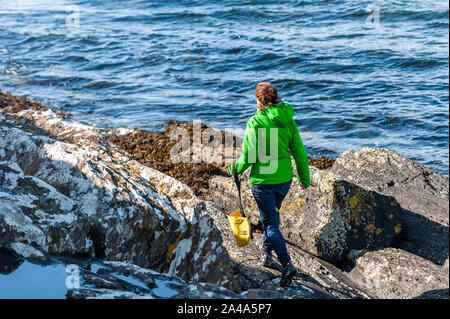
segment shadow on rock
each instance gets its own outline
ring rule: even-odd
[[[365,190],[353,184],[343,180],[337,180],[332,183],[332,203],[328,208],[330,213],[322,216],[320,208],[315,218],[322,219],[326,217],[328,222],[320,228],[308,229],[312,232],[317,231],[318,235],[315,241],[316,246],[315,251],[318,256],[338,266],[345,261],[352,250],[361,250],[372,251],[384,248],[390,245],[401,230],[401,225],[399,222],[399,216],[401,212],[400,206],[393,197],[387,196],[371,191]]]
[[[377,192],[381,194],[394,197],[400,205],[402,210],[399,216],[402,230],[398,237],[392,246],[402,249],[431,261],[437,265],[443,266],[448,259],[449,245],[449,178],[434,171],[417,162],[411,160],[392,150],[381,148],[365,147],[356,152],[351,150],[345,152],[334,162],[331,172],[342,178],[363,188]]]
[[[449,289],[435,289],[437,290],[432,290],[425,292],[419,296],[414,299],[449,299]]]
[[[406,209],[402,209],[401,217],[402,225],[402,230],[392,245],[393,247],[400,248],[413,254],[415,254],[436,264],[442,266],[449,257],[449,228],[439,223],[433,221],[422,215],[413,212]]]
[[[23,259],[19,257],[14,255],[9,251],[1,247],[0,248],[0,274],[9,274],[13,272],[21,266],[24,261]]]

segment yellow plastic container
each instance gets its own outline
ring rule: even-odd
[[[251,235],[251,231],[249,219],[241,215],[240,210],[238,210],[228,215],[228,219],[229,221],[238,247],[242,247],[247,245],[250,243]]]

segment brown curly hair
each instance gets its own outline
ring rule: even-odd
[[[268,106],[270,107],[275,105],[279,100],[278,95],[277,88],[269,82],[261,82],[259,83],[258,83],[255,90],[255,94],[256,98],[259,103],[258,107],[261,111],[264,110],[264,107]]]

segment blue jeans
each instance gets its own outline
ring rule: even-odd
[[[287,251],[285,241],[279,229],[280,221],[279,213],[282,203],[290,188],[292,180],[287,182],[279,184],[254,184],[252,187],[252,191],[258,207],[263,228],[263,250],[270,254],[273,250],[277,255],[278,259],[283,266],[291,259]]]

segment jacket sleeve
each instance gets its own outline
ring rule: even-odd
[[[293,155],[296,164],[298,176],[299,176],[299,180],[303,183],[305,187],[310,187],[310,174],[307,154],[303,145],[298,129],[297,125],[293,119],[292,124],[293,136],[289,147],[292,155]]]
[[[250,119],[247,124],[247,125],[243,142],[242,150],[242,154],[235,164],[237,173],[240,174],[244,172],[257,161],[257,129],[252,126]],[[233,162],[228,167],[228,171],[230,175],[233,175],[232,168]]]

